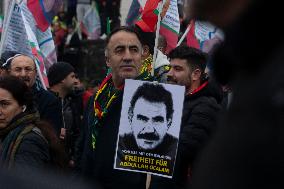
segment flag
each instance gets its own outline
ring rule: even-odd
[[[40,79],[41,85],[45,89],[48,85],[47,75],[46,71],[51,65],[57,61],[56,58],[55,47],[50,27],[47,28],[45,32],[43,32],[36,26],[36,22],[32,14],[27,6],[26,2],[22,1],[18,4],[16,3],[13,8],[11,6],[11,20],[5,24],[5,33],[7,29],[7,35],[3,43],[3,47],[4,51],[16,51],[20,53],[25,54],[29,56],[34,57],[38,72],[37,72]]]
[[[168,5],[166,3],[165,6],[163,8],[165,13],[162,12],[163,19],[162,19],[161,23],[160,34],[166,38],[167,42],[167,49],[166,51],[167,53],[174,48],[175,48],[178,42],[178,39],[180,28],[179,14],[178,11],[177,0],[171,0]]]
[[[140,15],[140,14],[142,10],[142,8],[138,0],[133,0],[129,9],[129,11],[126,18],[126,24],[127,26],[131,26],[135,24],[136,21]]]
[[[40,48],[40,44],[42,46],[45,44],[43,43],[48,43],[49,41],[53,41],[52,38],[52,36],[49,36],[45,39],[47,40],[42,41],[41,44],[39,42],[36,35],[37,35],[37,33],[33,31],[38,31],[36,29],[31,21],[32,14],[24,3],[21,6],[21,14],[23,21],[24,26],[26,33],[29,46],[31,50],[31,52],[34,58],[38,68],[39,74],[40,79],[45,88],[49,86],[48,81],[46,67],[44,60],[44,55]],[[45,29],[48,30],[50,30],[50,28]]]
[[[63,4],[62,0],[27,0],[27,5],[35,20],[37,24],[37,26],[41,31],[45,32],[52,22],[53,18],[57,13],[59,11]]]
[[[80,22],[81,31],[90,39],[94,40],[99,38],[101,33],[101,28],[100,19],[95,2],[91,7],[86,13],[81,23]]]
[[[143,8],[142,14],[136,23],[144,32],[155,32],[156,25],[158,20],[158,15],[159,13],[157,9],[158,7],[158,5],[161,0],[148,0],[145,5],[144,10]]]
[[[168,52],[172,49],[176,47],[178,41],[178,37],[180,28],[179,13],[178,14],[177,0],[166,0],[163,6],[161,14],[161,24],[160,31],[159,33],[165,37],[167,41],[168,46],[166,52]],[[157,9],[158,7],[159,0],[148,0],[145,4],[145,6],[142,12],[142,14],[140,18],[136,23],[144,32],[155,32],[158,19],[158,15],[159,13]],[[140,2],[141,7],[143,7],[143,2]]]
[[[191,22],[191,27],[187,35],[187,45],[201,50],[207,53],[209,53],[216,44],[219,43],[224,40],[224,35],[222,31],[218,28],[208,22],[194,21],[193,19]]]
[[[0,33],[2,33],[3,29],[3,22],[4,18],[1,14],[0,17]]]

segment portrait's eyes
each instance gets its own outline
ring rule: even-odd
[[[137,120],[144,121],[142,122],[146,122],[150,119],[149,118],[140,114],[137,115]]]
[[[164,122],[164,117],[160,116],[157,116],[153,118],[153,122],[157,122],[162,123]]]

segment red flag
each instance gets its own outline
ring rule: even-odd
[[[48,28],[51,23],[53,18],[57,13],[61,7],[62,5],[62,0],[28,0],[27,3],[27,5],[33,16],[37,24],[37,26],[40,30],[44,32]]]
[[[188,46],[196,48],[208,53],[209,52],[210,52],[213,47],[224,40],[224,35],[222,31],[213,25],[207,22],[196,21],[192,20],[191,25],[190,31],[188,32],[187,39],[187,44]]]
[[[155,30],[156,25],[158,20],[158,15],[159,13],[157,9],[158,5],[161,0],[147,0],[147,1],[144,8],[142,12],[142,14],[140,18],[136,23],[144,32],[154,32]]]
[[[193,47],[199,49],[200,49],[200,45],[198,40],[197,39],[195,35],[195,21],[192,20],[190,24],[191,24],[191,27],[187,35],[187,44],[189,47]]]

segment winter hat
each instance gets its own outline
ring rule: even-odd
[[[73,66],[71,64],[64,62],[59,62],[54,64],[49,68],[47,76],[48,77],[49,85],[50,87],[60,82],[64,79],[71,73],[75,71]]]
[[[6,69],[9,68],[11,63],[13,59],[17,57],[22,55],[26,56],[28,56],[21,53],[14,51],[4,51],[6,52],[2,53],[0,61],[1,63],[1,67]]]

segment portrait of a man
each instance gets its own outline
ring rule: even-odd
[[[172,94],[168,91],[160,84],[145,83],[137,88],[130,102],[130,106],[128,110],[128,118],[129,124],[131,128],[131,132],[120,136],[120,146],[128,149],[133,150],[151,152],[158,154],[165,155],[175,155],[175,149],[171,151],[171,148],[177,145],[177,138],[168,133],[168,131],[171,126],[174,112]]]
[[[161,84],[155,82],[151,82],[135,80],[126,80],[125,85],[119,130],[115,158],[114,169],[117,169],[129,171],[149,173],[171,178],[173,173],[178,145],[183,101],[184,91],[184,87],[175,85]],[[174,95],[176,99],[172,99]]]

